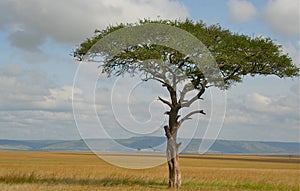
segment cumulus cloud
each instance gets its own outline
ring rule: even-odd
[[[80,138],[76,129],[75,126],[72,113],[68,112],[55,112],[39,110],[19,110],[21,111],[15,110],[17,111],[0,111],[0,139],[20,139],[24,140],[31,139],[50,139],[54,140],[59,139],[80,139]]]
[[[72,87],[67,86],[57,87],[52,81],[48,79],[46,74],[39,70],[28,70],[17,64],[10,64],[0,68],[0,138],[10,139],[8,138],[19,139],[26,139],[30,138],[35,139],[67,139],[79,137],[75,128],[71,105]],[[77,89],[75,93],[80,93]]]
[[[264,18],[266,22],[271,28],[274,31],[279,34],[286,36],[298,37],[299,35],[299,0],[269,0],[267,5],[265,9]]]
[[[246,107],[249,108],[257,110],[264,110],[268,109],[272,102],[271,99],[265,96],[261,95],[258,93],[255,93],[247,95],[246,100]]]
[[[109,25],[124,22],[135,22],[139,19],[148,18],[154,19],[158,17],[166,19],[184,19],[189,15],[186,7],[182,4],[176,1],[164,0],[125,0],[121,1],[115,0],[89,0],[85,1],[77,0],[70,1],[66,0],[57,1],[45,0],[38,1],[34,0],[18,1],[20,0],[13,0],[9,1],[0,1],[0,28],[10,28],[11,31],[10,38],[12,45],[16,46],[23,49],[32,50],[37,50],[39,45],[43,43],[48,36],[58,42],[65,43],[78,43],[92,34],[95,29],[102,29]]]
[[[140,87],[136,85],[136,80],[131,80],[134,86],[129,88],[130,83],[124,84],[116,87],[116,90],[107,89],[107,82],[111,79],[102,80],[97,87],[95,94],[87,88],[83,89],[66,85],[62,86],[57,85],[47,78],[47,74],[39,70],[26,69],[20,65],[16,64],[11,64],[0,68],[0,139],[12,137],[20,139],[27,137],[26,139],[35,138],[47,139],[55,137],[59,139],[74,136],[77,131],[74,122],[72,106],[72,92],[74,96],[75,115],[77,120],[77,126],[81,134],[88,137],[103,136],[104,132],[99,127],[100,122],[111,135],[119,138],[123,136],[131,137],[123,128],[134,128],[135,132],[139,127],[141,131],[145,131],[145,124],[140,124],[146,120],[145,116],[151,117],[150,113],[154,115],[152,124],[161,130],[160,125],[161,121],[157,119],[165,116],[161,115],[165,111],[160,102],[150,103],[144,100],[157,100],[156,94],[151,96],[151,87],[154,85]],[[94,90],[95,81],[87,81],[88,84],[84,83],[84,86],[92,85],[92,90]],[[118,107],[113,110],[111,101]],[[149,131],[153,130],[153,125],[148,125]],[[142,97],[144,92],[147,92],[147,96]],[[16,136],[10,131],[18,132]],[[80,78],[80,83],[86,79]],[[160,85],[157,85],[161,90],[163,90]],[[124,82],[121,78],[118,82]],[[136,124],[135,121],[143,121]],[[125,124],[121,128],[120,123]],[[130,105],[132,110],[128,111]],[[67,132],[71,130],[71,135]],[[29,132],[34,131],[34,133]]]
[[[1,109],[16,108],[23,108],[23,104],[27,101],[36,100],[43,100],[43,95],[47,95],[49,92],[49,88],[53,88],[54,86],[53,82],[49,81],[45,74],[39,70],[26,70],[19,65],[15,64],[11,64],[1,68],[0,73],[0,91]]]
[[[291,91],[285,92],[280,95],[276,95],[270,96],[260,92],[255,92],[246,94],[245,97],[232,97],[228,102],[226,116],[223,128],[220,137],[225,137],[237,140],[255,140],[278,141],[278,140],[285,141],[299,141],[299,102],[299,84],[295,84],[291,89]]]
[[[0,110],[7,111],[16,111],[18,110],[31,111],[29,110],[38,111],[65,112],[72,112],[71,101],[72,103],[72,91],[76,94],[81,94],[82,92],[80,89],[76,88],[74,90],[72,86],[65,86],[59,87],[52,82],[52,81],[48,79],[46,74],[39,70],[27,70],[19,65],[15,64],[11,64],[1,68],[0,77],[0,100],[1,106]]]
[[[255,6],[250,2],[246,0],[229,0],[228,2],[229,12],[232,19],[238,22],[246,22],[251,20],[256,16],[257,12]]]
[[[299,130],[299,95],[294,95],[289,92],[285,95],[271,97],[262,95],[257,93],[248,94],[245,99],[244,104],[239,106],[239,115],[245,115],[248,119],[247,123],[250,127],[252,125],[260,128],[264,127],[281,129],[284,128],[288,131],[292,131]]]
[[[258,113],[260,115],[268,115],[273,117],[276,118],[279,116],[286,117],[284,118],[291,117],[296,117],[299,112],[297,110],[299,105],[299,101],[297,96],[289,95],[271,98],[260,94],[258,93],[254,93],[252,94],[248,94],[246,97],[245,104],[245,108],[249,111],[254,113]]]

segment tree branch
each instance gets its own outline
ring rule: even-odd
[[[237,65],[233,70],[228,76],[224,77],[224,81],[231,79],[235,74],[237,72],[238,72],[241,67],[240,65]]]
[[[173,108],[173,105],[168,101],[160,97],[158,97],[158,100],[167,105],[171,108]]]
[[[194,103],[196,100],[201,99],[203,99],[200,97],[204,94],[207,82],[203,82],[205,83],[200,83],[201,87],[201,88],[198,94],[196,95],[191,99],[185,103],[181,104],[181,107],[190,107],[190,105]]]
[[[187,83],[184,87],[182,91],[180,93],[180,98],[179,103],[180,103],[184,102],[184,98],[187,93],[195,89],[193,84],[191,83]]]
[[[199,113],[205,115],[207,114],[202,110],[195,110],[197,111],[193,111],[189,113],[179,121],[180,126],[184,121],[191,119],[190,117],[195,114]]]
[[[165,100],[163,101],[159,96],[159,100],[168,105],[169,105],[172,109],[174,105],[174,108],[177,104],[178,106],[177,101],[177,97],[176,92],[171,85],[165,82],[161,79],[154,77],[150,78],[147,78],[147,80],[152,79],[157,81],[163,84],[162,85],[162,86],[167,88],[167,89],[169,92],[172,102],[172,103],[169,102]]]
[[[152,78],[148,78],[150,79],[154,79],[164,84],[168,84],[170,83],[166,77],[160,73],[154,70],[154,71],[149,70],[145,70],[145,72],[150,74],[154,77]]]

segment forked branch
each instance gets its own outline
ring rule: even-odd
[[[197,94],[198,95],[196,95],[188,101],[184,103],[181,104],[181,107],[189,107],[196,101],[203,98],[200,97],[204,94],[206,87],[206,83],[202,83],[204,84],[199,84],[201,85],[201,89],[200,90]]]
[[[183,103],[185,100],[184,99],[186,94],[191,91],[195,89],[193,84],[191,83],[189,83],[185,85],[183,89],[180,93],[180,98],[179,103]]]

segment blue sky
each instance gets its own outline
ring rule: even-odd
[[[77,45],[87,37],[92,36],[95,29],[104,29],[107,25],[123,22],[135,22],[139,19],[145,18],[184,19],[188,17],[194,20],[202,20],[209,24],[219,23],[222,27],[238,33],[253,36],[271,37],[277,44],[282,44],[284,49],[292,58],[295,65],[300,66],[299,61],[299,0],[183,0],[179,1],[163,0],[86,0],[61,1],[39,0],[5,0],[0,2],[0,48],[1,52],[0,75],[0,139],[81,139],[74,120],[72,110],[72,84],[78,64],[73,59],[70,55]],[[253,78],[245,77],[244,82],[233,87],[228,91],[225,120],[218,139],[277,141],[299,141],[299,78],[291,79],[281,79],[274,77],[261,77]],[[103,123],[110,127],[109,131],[117,137],[123,135],[106,120],[112,118],[106,111],[110,104],[106,94],[99,91],[99,115],[107,114],[107,118]],[[135,105],[136,112],[148,116],[149,112],[158,113],[153,109],[157,108],[164,109],[157,102],[148,107],[139,104]],[[86,126],[98,126],[86,118]],[[97,73],[96,69],[92,67],[86,70],[92,74]],[[201,125],[205,126],[208,120],[199,118]],[[80,89],[75,89],[74,93],[88,94]],[[196,132],[196,137],[201,137],[203,133],[201,129]],[[208,102],[203,104],[206,110],[210,109]],[[188,130],[182,132],[182,136],[189,136]],[[89,107],[82,103],[81,107]],[[99,89],[103,88],[100,82]],[[154,98],[148,97],[149,101]]]

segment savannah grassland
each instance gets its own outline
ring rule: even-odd
[[[64,190],[76,191],[95,190],[103,191],[108,190],[128,190],[132,191],[139,190],[167,190],[168,173],[166,164],[150,169],[136,170],[119,168],[108,164],[91,153],[34,152],[0,152],[0,191],[28,190],[32,191],[37,190],[47,191]],[[180,159],[183,181],[182,190],[264,190],[274,190],[299,191],[300,175],[300,158],[280,157],[246,156],[212,155],[181,155]]]

